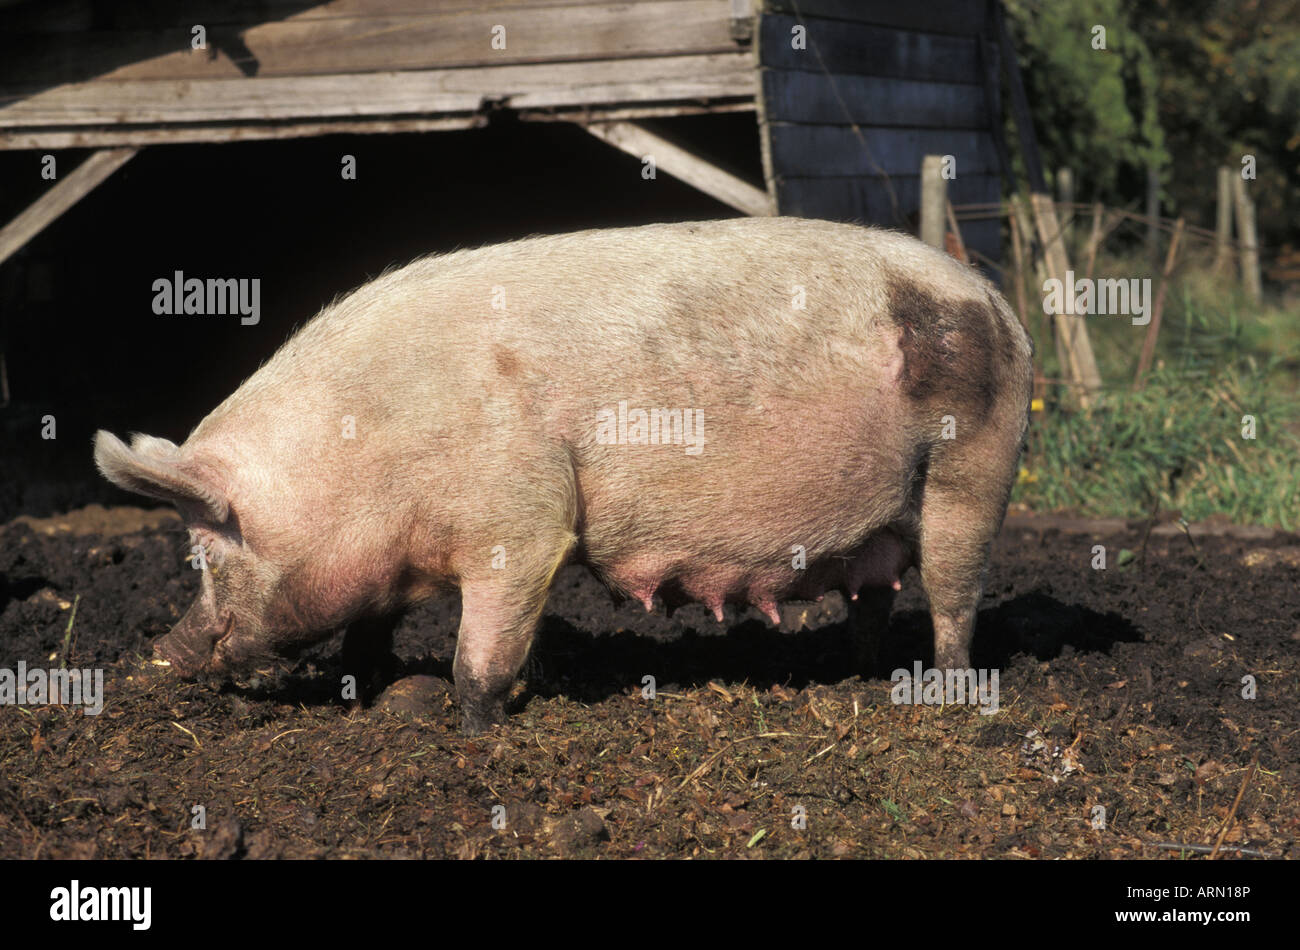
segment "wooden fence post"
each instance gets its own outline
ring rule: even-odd
[[[1258,302],[1261,297],[1261,284],[1254,205],[1247,192],[1245,182],[1239,174],[1234,174],[1232,178],[1238,239],[1240,247],[1240,265],[1243,286],[1251,302]]]
[[[1062,236],[1066,252],[1070,259],[1074,259],[1075,255],[1074,228],[1074,217],[1075,187],[1072,171],[1068,167],[1058,169],[1056,176],[1057,199],[1062,206],[1060,217]]]
[[[1143,377],[1150,368],[1161,323],[1163,309],[1168,283],[1174,268],[1178,249],[1185,225],[1185,220],[1181,216],[1175,224],[1150,321],[1147,326],[1139,361],[1133,384],[1135,390],[1141,388]]]
[[[1025,285],[1024,260],[1024,251],[1021,226],[1018,215],[1013,207],[1009,216],[1014,267],[1016,298],[1017,308],[1021,324],[1028,330],[1028,324]]]
[[[1226,166],[1220,166],[1217,171],[1217,192],[1215,221],[1216,239],[1215,255],[1211,272],[1217,275],[1229,261],[1233,217],[1232,170]]]
[[[1056,316],[1048,314],[1048,319],[1053,343],[1061,373],[1068,379],[1073,379],[1073,374],[1067,339],[1061,331]],[[1027,253],[1032,253],[1032,237],[1035,233],[1035,227],[1020,195],[1011,195],[1012,216],[1017,223],[1017,229],[1025,244]],[[1033,254],[1034,286],[1035,290],[1033,296],[1039,312],[1043,312],[1042,305],[1045,284],[1048,278],[1048,270],[1045,254]],[[1067,400],[1076,400],[1079,393],[1071,391],[1067,393]]]
[[[1101,388],[1101,379],[1082,314],[1054,313],[1053,317],[1058,339],[1063,343],[1067,359],[1064,365],[1079,391],[1074,395],[1084,409],[1091,404],[1093,396]],[[1045,193],[1031,194],[1030,202],[1049,274],[1061,282],[1064,297],[1073,298],[1074,291],[1071,268],[1061,239],[1060,228],[1051,197]]]
[[[1085,277],[1091,279],[1095,266],[1096,259],[1103,236],[1103,231],[1102,227],[1104,208],[1101,202],[1095,202],[1092,209],[1092,222],[1087,251],[1087,264]]]
[[[1013,215],[1018,223],[1020,235],[1025,245],[1026,254],[1031,255],[1037,284],[1040,288],[1047,278],[1047,274],[1045,264],[1041,256],[1033,254],[1033,243],[1035,230],[1021,195],[1012,195],[1010,201]]]
[[[939,155],[927,155],[923,157],[921,172],[920,235],[921,241],[941,249],[945,247],[947,192],[946,181],[942,175],[943,157]]]

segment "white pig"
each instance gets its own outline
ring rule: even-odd
[[[904,234],[808,219],[758,218],[586,231],[428,257],[383,275],[326,308],[197,426],[183,445],[137,435],[129,447],[104,430],[95,439],[95,461],[105,477],[123,488],[175,503],[208,562],[197,603],[155,649],[181,675],[229,671],[349,627],[344,659],[382,653],[401,610],[451,584],[463,601],[454,671],[465,732],[478,732],[504,719],[504,701],[526,657],[555,573],[568,560],[584,562],[613,589],[652,605],[657,592],[703,601],[720,616],[724,602],[758,605],[772,617],[781,598],[895,590],[908,567],[917,566],[933,618],[935,666],[966,668],[990,544],[1001,525],[1026,429],[1032,377],[1030,340],[999,293],[972,269]]]

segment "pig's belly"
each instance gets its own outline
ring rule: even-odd
[[[780,621],[775,605],[784,599],[819,599],[827,590],[841,590],[854,600],[862,589],[874,587],[899,589],[901,576],[913,563],[913,545],[891,529],[882,529],[847,551],[810,558],[802,569],[794,566],[795,553],[786,554],[783,567],[768,559],[744,564],[730,558],[712,558],[705,554],[695,557],[651,551],[635,551],[608,564],[592,562],[593,567],[611,587],[642,602],[649,611],[658,595],[671,604],[694,600],[706,604],[720,621],[724,603],[753,604],[763,610],[775,623]]]
[[[773,617],[780,598],[814,598],[835,587],[854,595],[865,586],[894,586],[911,562],[918,449],[909,436],[904,411],[885,381],[874,387],[850,378],[811,388],[791,383],[791,393],[754,392],[747,401],[733,394],[728,402],[701,384],[695,394],[704,413],[703,450],[691,455],[680,444],[589,444],[577,455],[581,556],[610,586],[650,605],[658,593],[670,602],[684,598],[703,602],[720,616],[724,602],[756,604]]]
[[[721,619],[723,603],[754,604],[775,620],[777,602],[784,599],[815,599],[835,588],[854,598],[865,587],[899,588],[900,578],[915,558],[904,489],[891,492],[859,493],[858,498],[837,498],[834,491],[818,495],[813,489],[801,504],[793,499],[784,510],[753,508],[739,511],[724,504],[710,509],[711,497],[683,498],[653,494],[630,500],[621,513],[592,511],[582,537],[584,559],[611,587],[651,607],[657,595],[669,604],[691,601],[703,602]]]

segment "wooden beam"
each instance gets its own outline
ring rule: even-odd
[[[286,139],[337,134],[407,133],[460,130],[483,127],[489,119],[483,113],[459,116],[432,118],[335,120],[329,121],[207,125],[161,125],[92,127],[57,130],[34,129],[0,134],[0,150],[90,148],[197,143],[219,144],[233,142]]]
[[[750,52],[652,57],[637,59],[292,77],[213,79],[186,81],[152,80],[110,81],[73,84],[31,93],[0,106],[0,136],[22,129],[66,130],[86,125],[217,123],[252,121],[316,121],[333,117],[383,116],[390,118],[478,112],[494,106],[527,109],[706,100],[755,96],[757,81]],[[7,98],[23,91],[7,87]]]
[[[4,261],[106,179],[135,155],[137,148],[119,148],[95,152],[72,172],[58,182],[0,231],[0,264]]]
[[[755,98],[751,95],[726,99],[714,99],[696,102],[677,102],[665,103],[590,105],[532,110],[519,110],[515,113],[521,121],[544,122],[556,121],[589,123],[623,120],[734,113],[755,111]]]
[[[115,126],[78,128],[67,130],[24,130],[0,135],[0,150],[92,148],[198,143],[214,144],[236,142],[278,140],[340,134],[393,134],[439,132],[481,128],[488,124],[488,114],[475,113],[439,117],[386,119],[382,117],[317,121],[233,124]],[[520,121],[543,122],[600,121],[730,113],[755,110],[752,99],[699,103],[648,104],[625,107],[565,107],[543,110],[526,110],[516,113]]]
[[[439,13],[471,12],[485,6],[484,0],[438,0],[422,3],[417,0],[183,0],[142,0],[104,5],[97,0],[44,0],[40,4],[26,0],[0,0],[0,8],[21,5],[16,11],[5,10],[0,24],[15,32],[56,33],[91,29],[113,31],[153,28],[180,27],[187,31],[194,24],[233,26],[241,29],[268,20],[302,22],[329,20],[345,17],[372,17],[419,13],[421,6],[436,7]],[[564,7],[609,5],[609,0],[506,0],[492,5],[507,8],[526,6],[530,9]]]
[[[603,141],[637,158],[652,156],[656,167],[718,200],[750,216],[765,216],[773,213],[773,203],[767,192],[721,169],[683,148],[631,122],[588,123],[586,130]]]
[[[372,72],[730,52],[739,48],[731,33],[730,7],[721,0],[645,0],[635,3],[577,4],[543,7],[484,3],[481,9],[447,11],[434,4],[411,3],[401,12],[263,21],[250,9],[243,23],[223,28],[198,17],[191,22],[208,26],[207,49],[192,51],[190,26],[149,26],[133,29],[87,29],[52,36],[0,29],[0,60],[8,64],[6,75],[44,86],[90,81],[212,79]]]

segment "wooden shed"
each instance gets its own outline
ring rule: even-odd
[[[479,126],[504,109],[525,121],[569,121],[748,214],[792,214],[915,228],[922,156],[951,155],[950,199],[957,204],[1000,199],[999,112],[993,0],[934,0],[908,5],[886,0],[477,0],[151,0],[0,0],[0,150],[97,149],[81,168],[58,179],[35,204],[0,231],[0,262],[143,147],[349,133],[424,132]],[[752,112],[759,126],[765,182],[746,181],[644,127],[640,120],[715,112]],[[996,220],[964,227],[967,246],[994,260],[1000,255]]]

